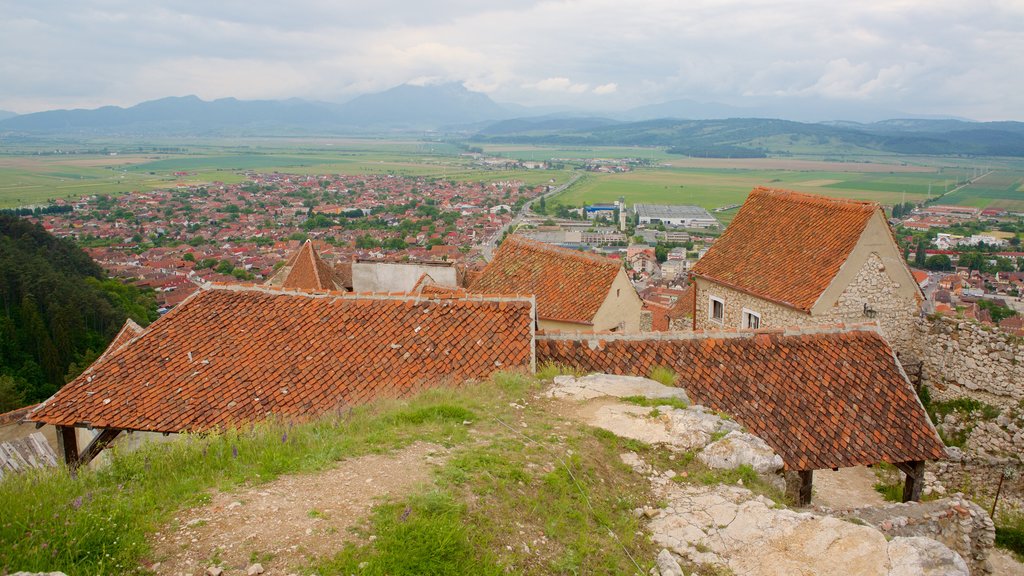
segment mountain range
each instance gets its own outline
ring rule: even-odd
[[[457,82],[425,86],[403,85],[378,93],[363,95],[342,104],[298,99],[276,100],[240,100],[233,98],[204,101],[195,96],[171,97],[144,102],[127,108],[108,106],[96,109],[54,110],[7,117],[0,111],[0,137],[39,136],[229,136],[273,136],[438,133],[487,142],[580,145],[663,146],[684,154],[737,155],[770,153],[781,143],[828,143],[833,146],[911,154],[948,154],[1024,156],[1024,122],[974,122],[957,119],[908,118],[870,122],[835,121],[812,123],[772,118],[768,109],[679,100],[620,111],[598,113],[577,111],[551,112],[517,105],[496,103],[485,94],[470,91]]]

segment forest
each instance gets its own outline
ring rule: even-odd
[[[151,294],[106,276],[98,265],[70,240],[53,237],[37,224],[10,214],[0,214],[0,413],[44,400],[90,365],[104,350],[128,317],[145,326],[157,318],[156,307]]]

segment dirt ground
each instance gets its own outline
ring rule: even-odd
[[[318,473],[286,476],[265,484],[229,493],[215,492],[209,504],[182,512],[171,525],[154,535],[154,573],[162,575],[203,575],[208,566],[221,565],[225,575],[245,574],[247,567],[256,562],[262,565],[266,574],[289,574],[316,556],[333,554],[342,548],[344,542],[356,539],[349,529],[368,516],[373,505],[385,497],[398,498],[411,493],[419,486],[431,481],[431,470],[448,458],[446,449],[437,445],[419,442],[392,454],[364,456],[339,462],[334,468]]]
[[[862,466],[850,468],[842,468],[837,471],[827,470],[818,470],[813,473],[813,489],[812,504],[833,509],[841,509],[871,506],[881,506],[887,504],[882,495],[874,489],[874,484],[878,481],[875,472],[867,467]]]

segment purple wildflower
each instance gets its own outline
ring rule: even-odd
[[[281,439],[282,443],[286,443],[288,438],[288,433],[286,430],[283,434]]]
[[[77,496],[71,503],[71,507],[76,510],[78,510],[82,505],[82,496]]]
[[[238,451],[237,446],[233,445],[232,448],[232,454],[233,458],[237,459],[238,457]]]

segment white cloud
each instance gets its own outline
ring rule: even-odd
[[[1024,68],[1024,35],[1019,32],[1021,1],[994,0],[981,9],[968,0],[902,0],[830,3],[824,10],[819,0],[649,0],[642,8],[617,0],[512,0],[494,5],[465,0],[381,0],[371,3],[295,0],[286,4],[157,0],[144,4],[127,0],[81,0],[74,2],[0,0],[0,108],[24,112],[48,108],[132,103],[168,94],[229,95],[246,98],[308,97],[337,100],[411,81],[460,81],[501,101],[588,106],[630,106],[682,98],[742,105],[794,97],[849,101],[914,113],[961,114],[986,119],[1024,116],[1024,76],[1012,72]]]

